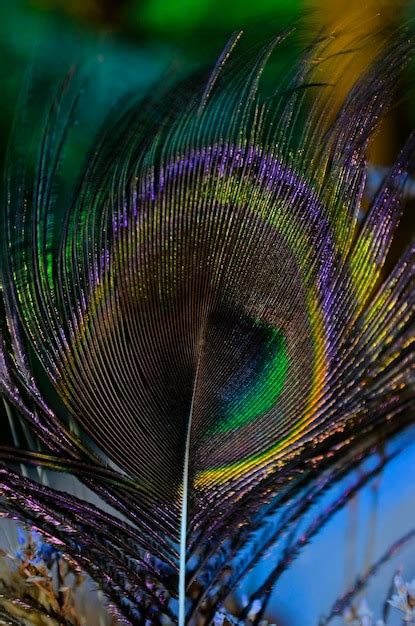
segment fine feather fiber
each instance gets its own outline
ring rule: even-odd
[[[415,166],[415,139],[410,137],[370,203],[361,223],[369,143],[390,105],[400,74],[410,59],[413,45],[407,33],[388,34],[372,63],[351,86],[339,110],[334,109],[332,85],[322,83],[320,68],[337,54],[337,80],[347,83],[352,50],[333,53],[334,34],[310,46],[291,73],[272,77],[272,89],[262,87],[267,68],[291,34],[287,32],[243,54],[243,35],[234,35],[208,77],[199,75],[145,99],[112,108],[86,154],[76,182],[68,189],[62,172],[76,119],[83,106],[82,79],[72,70],[58,91],[34,140],[25,126],[25,111],[30,104],[30,88],[23,91],[7,157],[2,214],[2,322],[1,383],[7,410],[19,416],[30,435],[24,445],[0,448],[1,506],[4,515],[36,527],[87,571],[102,589],[119,624],[213,624],[241,580],[279,536],[292,527],[321,492],[412,420],[414,401],[413,367],[414,245],[388,273],[382,269],[401,213],[406,180]],[[70,473],[94,496],[86,498],[49,486],[45,470]],[[239,618],[245,620],[256,601],[256,624],[263,616],[267,597],[284,562],[259,586]],[[267,531],[267,520],[278,512],[280,524]],[[29,163],[30,145],[34,145],[35,169]],[[350,492],[356,491],[368,477],[362,475]]]

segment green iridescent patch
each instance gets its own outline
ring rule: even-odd
[[[287,343],[282,331],[261,323],[259,327],[266,340],[264,346],[256,360],[256,367],[250,371],[250,376],[242,384],[239,394],[226,403],[226,409],[223,418],[216,426],[215,432],[228,432],[246,425],[268,412],[274,406],[282,391],[286,380],[289,367],[289,361],[287,351]]]

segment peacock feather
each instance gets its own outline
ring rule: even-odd
[[[352,86],[335,116],[330,86],[319,81],[319,72],[331,55],[333,37],[323,37],[309,48],[292,72],[274,77],[272,89],[262,87],[263,73],[290,33],[285,33],[268,43],[238,54],[242,36],[234,35],[208,77],[199,74],[145,100],[122,102],[109,112],[86,154],[75,184],[65,185],[63,162],[83,101],[81,79],[71,72],[47,112],[35,148],[35,168],[30,167],[30,135],[25,128],[26,91],[13,129],[6,166],[2,216],[2,323],[1,382],[7,410],[18,415],[30,435],[27,446],[0,447],[1,507],[5,515],[31,525],[90,574],[104,592],[120,624],[173,624],[222,623],[227,599],[270,546],[297,523],[321,493],[413,418],[414,245],[410,246],[395,267],[385,273],[384,264],[401,212],[405,183],[415,164],[414,137],[410,138],[378,188],[361,223],[369,142],[390,106],[398,77],[413,47],[407,33],[389,35],[375,60]],[[239,617],[260,623],[270,590],[299,545],[262,580]],[[49,486],[44,469],[68,473],[83,484],[85,496]],[[363,477],[321,516],[321,523],[366,481]],[[346,80],[350,55],[338,52],[338,81]],[[380,471],[384,458],[370,474]]]

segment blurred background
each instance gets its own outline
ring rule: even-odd
[[[353,39],[411,22],[414,6],[401,0],[246,0],[0,0],[0,158],[3,159],[22,82],[29,72],[47,94],[72,64],[83,64],[91,74],[105,74],[106,89],[98,91],[87,103],[87,117],[93,127],[107,105],[127,91],[144,93],[173,73],[186,74],[213,63],[233,31],[243,28],[253,32],[258,40],[265,40],[288,25],[295,25],[300,33],[296,40],[305,44],[324,29],[330,29],[352,20],[356,23]],[[282,576],[275,587],[266,617],[270,622],[283,626],[317,626],[321,617],[329,614],[333,604],[372,564],[377,562],[394,542],[415,528],[415,451],[414,432],[410,430],[401,434],[391,446],[402,450],[378,477],[355,497],[349,505],[336,513]],[[373,165],[388,167],[415,123],[414,71],[409,68],[399,89],[395,103],[371,149],[370,160]],[[402,568],[405,580],[415,578],[415,540],[406,542],[402,549],[394,551],[354,601],[357,606],[364,596],[377,618],[381,616],[394,574]],[[409,203],[388,262],[392,264],[414,233],[413,206]],[[251,573],[239,591],[237,602],[242,603],[250,588],[250,577],[262,576],[274,559],[272,550],[259,570]],[[12,423],[5,411],[2,421],[2,441],[12,443],[18,438],[20,426]],[[354,76],[359,75],[371,60],[373,49],[366,47],[355,58]],[[273,63],[288,63],[295,60],[298,48],[286,46]],[[389,614],[388,625],[396,626],[401,622],[397,612]],[[325,64],[326,80],[330,83],[330,73],[335,71],[335,65]],[[72,158],[81,159],[83,146],[80,141]],[[345,87],[338,84],[338,103],[345,96]],[[343,617],[336,617],[330,622],[335,626],[345,623]],[[336,489],[340,490],[356,477],[349,476]],[[382,34],[378,35],[377,46],[382,47]],[[329,493],[327,503],[336,494]],[[8,528],[8,537],[15,531]]]

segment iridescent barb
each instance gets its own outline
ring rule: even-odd
[[[403,427],[411,419],[415,394],[411,382],[414,299],[414,246],[410,247],[389,277],[380,282],[382,266],[398,221],[405,176],[414,167],[414,138],[410,139],[373,200],[362,226],[357,222],[367,170],[366,155],[371,136],[388,107],[397,74],[408,59],[412,45],[405,36],[396,38],[353,87],[334,121],[327,89],[316,84],[316,67],[330,55],[330,40],[317,44],[274,95],[262,97],[259,80],[279,37],[247,63],[232,61],[237,35],[226,49],[207,84],[177,87],[163,102],[134,105],[123,116],[111,113],[93,147],[69,201],[63,187],[60,165],[80,94],[66,83],[47,116],[33,177],[26,162],[27,141],[17,120],[9,152],[1,230],[3,303],[2,386],[7,404],[22,417],[42,446],[42,452],[1,448],[2,507],[7,514],[42,528],[97,580],[124,624],[210,623],[244,575],[283,530],[293,526],[329,483],[340,478],[383,438]],[[7,466],[11,460],[72,473],[98,495],[95,505],[28,479]],[[265,522],[277,512],[280,525],[267,534]],[[339,78],[346,74],[348,56],[339,56]],[[269,585],[258,583],[259,596],[263,602]],[[331,507],[333,511],[347,501],[347,494]],[[302,546],[294,543],[292,559]]]

